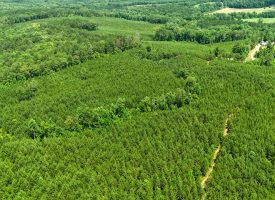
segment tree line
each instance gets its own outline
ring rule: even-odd
[[[36,26],[37,32],[30,32],[24,29],[25,32],[22,37],[15,34],[8,35],[2,34],[0,49],[3,53],[3,62],[0,63],[1,69],[0,81],[4,83],[27,79],[43,75],[66,68],[103,55],[106,54],[112,54],[119,51],[123,51],[140,46],[141,42],[139,36],[113,36],[106,38],[90,33],[97,30],[98,25],[89,21],[82,19],[65,19],[51,23],[38,23]],[[16,55],[12,52],[17,52]]]
[[[274,64],[275,54],[275,49],[273,44],[269,41],[269,42],[266,48],[263,49],[256,54],[256,56],[258,59],[258,63],[263,66],[272,66],[273,62]]]
[[[142,99],[134,105],[128,106],[126,99],[118,99],[116,102],[109,105],[95,108],[86,107],[78,108],[77,114],[74,116],[68,116],[64,122],[64,126],[60,127],[56,126],[53,122],[47,121],[42,121],[38,122],[34,119],[29,120],[26,127],[24,128],[28,136],[34,139],[43,139],[46,137],[57,137],[66,134],[66,131],[77,132],[83,131],[83,129],[93,129],[105,127],[123,118],[130,116],[132,112],[136,112],[137,111],[142,113],[169,110],[174,110],[190,104],[199,98],[201,88],[197,81],[195,77],[190,75],[185,71],[178,71],[174,74],[182,80],[183,88],[178,88],[175,92],[171,92],[162,95],[158,97],[146,97]],[[27,87],[29,95],[28,98],[25,98],[23,100],[29,100],[33,94],[34,88],[32,85]],[[22,95],[18,96],[22,101]],[[27,95],[24,93],[24,97]]]
[[[224,6],[224,7],[239,8],[258,8],[263,7],[270,6],[274,5],[274,0],[252,0],[254,1],[248,0],[217,0],[213,0],[215,1],[222,2]]]
[[[158,41],[173,41],[171,40],[180,41],[188,41],[197,42],[201,44],[208,44],[229,41],[233,41],[246,39],[250,37],[252,33],[252,31],[249,27],[245,26],[239,26],[233,25],[233,26],[208,29],[192,28],[185,27],[181,28],[178,28],[174,26],[165,26],[161,28],[156,31],[154,39]]]

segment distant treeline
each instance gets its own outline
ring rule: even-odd
[[[133,15],[129,13],[122,12],[118,12],[116,13],[108,14],[109,17],[124,18],[122,19],[132,20],[141,21],[145,21],[150,23],[163,24],[167,23],[169,20],[169,18],[161,15]]]
[[[2,23],[9,24],[21,23],[40,19],[45,19],[53,17],[66,17],[72,15],[87,17],[98,16],[103,16],[103,14],[99,12],[93,10],[83,9],[64,9],[52,8],[54,9],[49,9],[37,10],[39,9],[30,10],[19,12],[19,14],[15,13],[13,15],[9,15],[5,17],[4,21],[2,21]]]
[[[104,40],[97,41],[98,39],[88,33],[80,33],[81,30],[71,30],[75,35],[80,37],[80,34],[85,37],[76,41],[72,38],[75,36],[71,34],[69,29],[63,26],[57,27],[57,24],[48,24],[41,27],[46,31],[49,31],[49,35],[55,34],[58,31],[63,28],[63,39],[65,38],[73,41],[63,42],[54,37],[52,39],[52,43],[43,38],[31,34],[19,39],[18,38],[5,40],[0,46],[0,50],[6,52],[5,56],[3,56],[3,62],[0,64],[2,72],[0,78],[0,82],[8,83],[19,80],[23,80],[47,74],[51,72],[56,71],[81,63],[90,59],[98,57],[101,55],[114,53],[118,51],[123,51],[140,46],[140,38],[136,36],[117,36]],[[86,31],[96,30],[97,26],[96,24],[72,20],[63,21],[63,25],[67,25],[74,29],[83,29]],[[39,51],[33,54],[25,53],[23,60],[11,55],[11,50],[20,52],[26,48],[34,48],[34,45],[38,43],[43,46],[49,48],[44,50],[44,54]],[[31,65],[25,63],[26,58]]]
[[[271,41],[275,41],[275,28],[273,24],[253,23],[248,23],[241,20],[241,18],[237,18],[233,15],[222,15],[216,15],[206,16],[198,20],[194,20],[192,23],[184,20],[180,23],[168,23],[156,31],[155,36],[155,40],[160,41],[188,41],[197,42],[201,44],[206,44],[222,42],[249,39],[254,42],[259,42],[260,40]],[[273,15],[272,11],[271,13],[266,13],[270,16]]]
[[[104,17],[102,16],[110,17],[121,18],[129,20],[144,21],[151,23],[166,24],[169,20],[169,18],[165,16],[157,14],[146,15],[146,14],[129,13],[125,11],[123,12],[120,11],[106,12],[96,10],[86,9],[64,9],[52,8],[54,9],[44,10],[27,10],[26,14],[25,12],[18,14],[16,13],[12,15],[6,16],[0,23],[5,24],[9,24],[22,23],[35,20],[41,19],[45,19],[55,17],[66,17],[74,15],[76,16],[89,17],[95,16],[98,17]]]
[[[180,41],[188,41],[197,42],[203,44],[207,44],[220,42],[231,41],[246,39],[250,37],[251,36],[251,32],[248,28],[248,27],[233,25],[235,26],[223,27],[215,28],[211,29],[189,28],[177,28],[169,26],[165,26],[156,31],[155,36],[155,40],[162,41],[173,41],[171,40]]]
[[[223,3],[225,7],[238,8],[257,8],[262,7],[271,6],[275,4],[274,0],[213,0],[216,2],[221,2]]]
[[[171,1],[167,0],[162,1],[156,0],[158,1],[139,1],[125,2],[121,1],[121,3],[116,3],[118,2],[112,3],[114,2],[109,2],[108,5],[112,7],[125,6],[130,6],[147,5],[153,5],[158,4],[156,5],[162,4],[179,3],[181,3],[185,1],[183,0],[169,0]]]

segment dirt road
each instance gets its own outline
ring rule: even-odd
[[[207,171],[205,175],[202,179],[201,184],[202,189],[204,189],[205,191],[208,182],[213,171],[216,163],[216,160],[218,156],[220,153],[222,146],[220,143],[214,152],[214,153],[211,160],[210,166]],[[232,116],[232,114],[231,114],[226,118],[224,126],[224,130],[223,135],[225,139],[228,136],[229,132],[229,123],[228,125],[229,120]],[[202,198],[204,200],[206,198],[206,194],[205,192]]]
[[[207,185],[208,179],[209,181],[210,175],[211,175],[213,170],[216,163],[215,162],[221,150],[221,145],[219,145],[215,151],[212,158],[210,166],[206,174],[203,178],[201,184],[202,188],[205,189]]]
[[[252,49],[249,55],[250,55],[250,58],[249,59],[253,61],[257,58],[255,57],[258,52],[260,51],[263,46],[261,44],[257,44],[254,49]]]

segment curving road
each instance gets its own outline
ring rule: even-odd
[[[260,44],[258,44],[253,48],[255,49],[252,49],[249,55],[250,55],[249,61],[250,60],[254,61],[256,58],[257,57],[255,57],[257,53],[261,50],[261,48],[265,47],[264,46]]]

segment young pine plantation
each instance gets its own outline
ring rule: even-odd
[[[252,199],[274,199],[275,113],[275,27],[272,21],[275,17],[273,0],[222,1],[218,0],[169,0],[132,1],[120,0],[111,1],[37,0],[4,0],[0,5],[0,199],[147,199]],[[222,12],[223,9],[240,10],[240,12]],[[252,9],[263,10],[263,12],[245,12]]]

